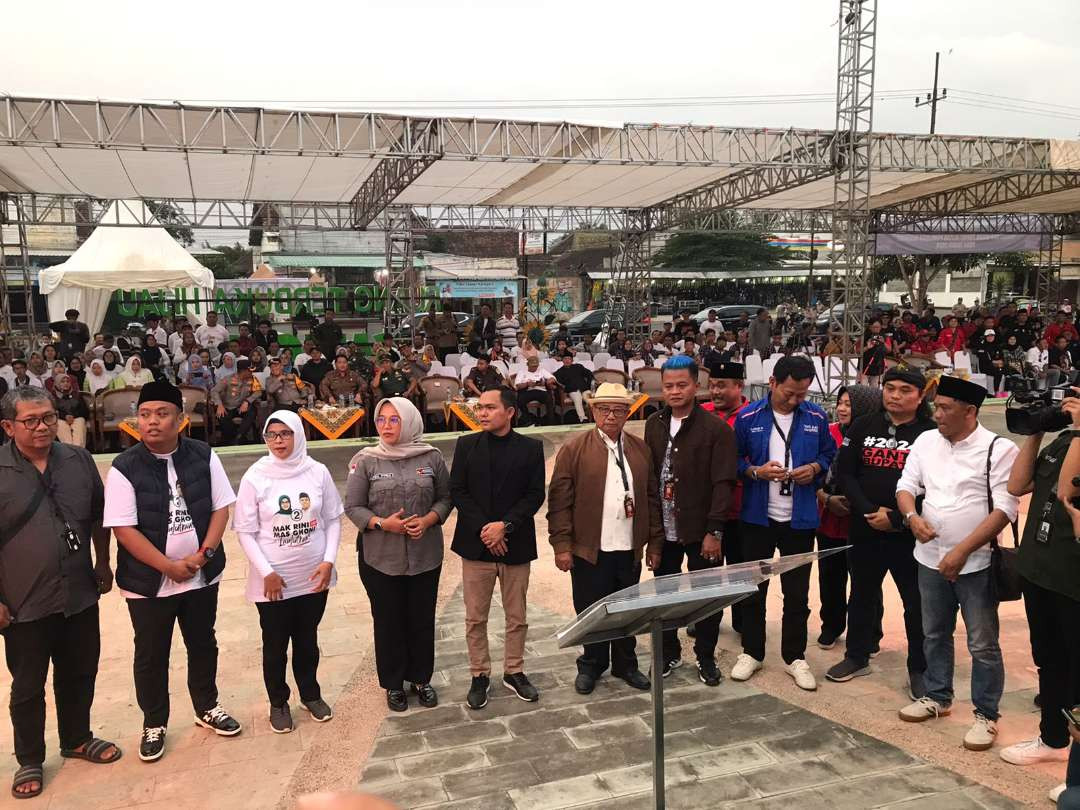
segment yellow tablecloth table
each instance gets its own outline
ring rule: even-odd
[[[137,426],[137,417],[129,416],[122,420],[118,426],[120,430],[124,432],[137,441],[141,441],[141,436]],[[189,417],[185,415],[179,427],[179,432],[184,433],[190,426],[190,421]]]
[[[365,411],[363,407],[352,405],[343,408],[336,406],[324,406],[312,408],[302,408],[298,411],[300,416],[328,439],[334,440],[340,437],[365,415]]]

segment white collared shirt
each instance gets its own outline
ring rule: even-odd
[[[552,374],[542,367],[538,367],[534,372],[527,369],[518,372],[515,376],[515,385],[519,385],[523,383],[528,383],[530,387],[526,390],[545,390],[547,380],[553,379]]]
[[[608,463],[602,510],[601,537],[601,551],[631,551],[633,546],[633,519],[626,516],[625,507],[625,497],[627,490],[623,484],[623,479],[617,461],[617,446],[606,434],[598,430],[607,450]],[[624,454],[623,463],[626,474],[626,482],[631,494],[633,491],[633,478],[629,463]]]
[[[914,556],[920,564],[936,570],[945,555],[962,542],[989,514],[986,483],[987,454],[995,434],[980,424],[971,435],[959,442],[950,442],[937,430],[926,431],[914,441],[897,485],[897,492],[905,491],[915,496],[926,493],[920,514],[935,528],[938,536],[927,543],[916,542]],[[1018,499],[1007,492],[1007,481],[1019,450],[1012,441],[1000,436],[994,444],[991,462],[990,483],[995,509],[1001,510],[1011,522],[1017,519]],[[987,544],[970,554],[960,574],[966,574],[981,571],[990,565],[991,546]]]

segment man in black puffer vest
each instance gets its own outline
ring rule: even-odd
[[[154,381],[140,391],[137,418],[142,441],[116,457],[106,480],[104,525],[113,529],[118,541],[116,582],[127,601],[135,635],[134,671],[137,699],[145,718],[139,758],[153,762],[163,756],[170,704],[168,685],[170,649],[174,626],[178,622],[188,651],[188,684],[197,724],[225,737],[239,734],[242,726],[219,706],[216,680],[218,650],[214,630],[220,577],[225,565],[225,553],[221,543],[234,493],[218,457],[206,444],[178,435],[182,403],[180,391],[166,381]]]

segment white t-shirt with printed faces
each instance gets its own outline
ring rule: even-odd
[[[169,524],[165,554],[169,559],[178,560],[198,552],[201,544],[195,529],[173,464],[172,455],[155,455],[156,459],[166,459],[170,502]],[[134,488],[123,474],[114,467],[109,470],[105,487],[105,503],[103,525],[109,528],[138,526],[138,509]],[[233,503],[236,498],[226,473],[217,455],[211,451],[210,461],[212,510],[216,511]],[[216,583],[221,577],[207,583],[201,571],[189,580],[178,583],[163,575],[157,596],[162,597],[175,595]],[[120,594],[129,599],[145,598],[140,595],[122,590]]]
[[[253,602],[267,601],[264,592],[264,578],[272,571],[278,573],[285,582],[282,599],[313,593],[313,583],[309,580],[320,563],[335,560],[336,553],[327,556],[326,522],[340,518],[345,509],[331,475],[324,465],[315,463],[306,471],[288,478],[271,478],[260,474],[256,468],[250,468],[241,481],[235,506],[233,527],[237,533],[255,535],[258,548],[270,570],[259,570],[259,566],[250,560],[246,597]],[[330,585],[336,584],[337,572],[335,566]]]

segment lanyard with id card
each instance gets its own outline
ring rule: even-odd
[[[615,454],[616,464],[620,471],[624,490],[624,513],[627,519],[633,519],[635,512],[635,506],[633,496],[630,490],[629,482],[625,466],[625,461],[623,453],[621,437],[616,443]]]
[[[791,433],[785,434],[775,416],[775,412],[772,412],[772,418],[774,427],[784,444],[784,467],[790,477],[791,454],[792,435],[794,431],[794,418],[792,422]],[[793,493],[793,480],[789,477],[779,482],[779,495],[790,497]]]

